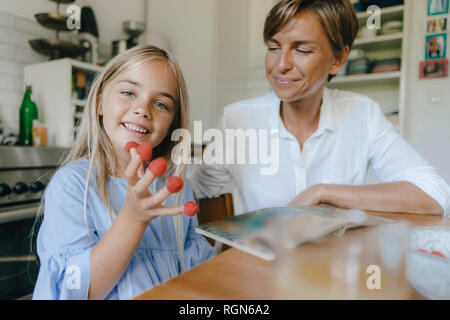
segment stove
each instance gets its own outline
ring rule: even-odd
[[[32,235],[33,228],[44,191],[54,173],[57,169],[58,165],[67,149],[52,147],[28,147],[0,146],[0,299],[11,299],[22,298],[31,294],[33,290],[38,271],[38,265],[36,261],[35,250],[31,250],[35,244],[35,238],[36,234]]]

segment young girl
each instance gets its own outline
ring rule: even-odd
[[[95,81],[90,92],[78,137],[62,168],[57,171],[46,189],[44,198],[45,210],[37,241],[37,250],[41,265],[33,297],[35,299],[128,299],[201,263],[214,255],[213,249],[203,237],[194,232],[198,219],[183,216],[183,203],[194,198],[190,184],[185,183],[183,189],[172,196],[164,186],[166,177],[173,175],[185,178],[185,164],[175,165],[171,158],[179,148],[171,139],[172,132],[178,128],[188,128],[188,103],[185,82],[178,64],[170,54],[153,46],[138,46],[112,59]],[[148,163],[143,164],[135,148],[128,153],[123,149],[129,141],[150,144],[153,148],[153,158],[164,157],[167,161],[167,173],[156,180],[149,170],[143,171]]]

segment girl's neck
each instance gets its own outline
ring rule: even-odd
[[[131,157],[130,155],[124,153],[118,152],[117,157],[117,163],[116,172],[113,173],[113,177],[114,176],[118,178],[126,178],[125,173],[127,167],[130,161]]]

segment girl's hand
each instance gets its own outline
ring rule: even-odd
[[[152,220],[159,216],[174,216],[183,213],[183,206],[173,207],[166,207],[162,205],[162,202],[166,200],[171,194],[166,187],[152,195],[148,189],[153,182],[155,177],[149,168],[143,175],[139,174],[139,171],[143,163],[135,148],[130,149],[131,160],[125,171],[125,176],[128,183],[127,188],[124,205],[120,214],[130,215],[128,216],[138,222],[147,224]]]
[[[318,184],[319,185],[314,185],[300,193],[288,204],[287,203],[287,207],[299,206],[318,205],[323,202],[323,197],[325,186],[326,185],[322,185]]]

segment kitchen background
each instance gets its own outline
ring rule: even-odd
[[[277,0],[130,0],[126,1],[96,0],[77,0],[73,4],[92,7],[97,21],[99,38],[99,61],[106,61],[111,55],[111,44],[113,40],[128,38],[122,27],[124,21],[133,20],[145,22],[145,31],[139,38],[139,43],[153,43],[171,50],[178,58],[188,83],[191,102],[191,120],[203,120],[203,129],[214,127],[223,107],[231,102],[265,93],[270,90],[264,75],[264,57],[265,49],[261,36],[265,14]],[[425,80],[419,78],[419,63],[424,60],[427,14],[427,0],[409,0],[403,5],[382,8],[381,23],[396,20],[403,21],[403,31],[397,34],[378,35],[378,39],[363,38],[357,40],[355,48],[361,49],[371,58],[381,57],[386,58],[397,57],[402,59],[401,72],[389,72],[384,76],[355,78],[336,81],[329,86],[358,91],[369,95],[379,102],[386,114],[398,112],[399,129],[405,138],[434,165],[441,169],[446,181],[450,180],[450,151],[448,147],[450,110],[449,78]],[[34,17],[36,13],[55,11],[56,3],[45,0],[0,0],[0,115],[4,129],[18,132],[18,111],[24,92],[24,66],[48,60],[46,56],[36,53],[29,45],[28,40],[39,38],[55,38],[55,32],[39,25]],[[60,33],[61,37],[76,40],[76,33]],[[368,16],[360,13],[360,22],[365,22]],[[65,13],[68,5],[61,4],[60,12]],[[380,1],[386,3],[396,4],[396,1]],[[34,92],[34,96],[38,100],[39,92]]]
[[[144,26],[137,40],[138,44],[155,44],[173,52],[179,61],[188,85],[191,109],[191,120],[202,120],[203,130],[215,127],[224,106],[235,101],[268,93],[270,88],[265,78],[264,65],[265,46],[262,40],[263,23],[267,13],[277,0],[78,0],[61,2],[58,13],[65,14],[69,4],[92,8],[98,28],[98,63],[103,63],[112,57],[113,41],[130,38],[123,28],[124,21],[139,22]],[[330,83],[329,87],[355,91],[368,95],[379,102],[384,112],[406,140],[432,164],[438,168],[446,181],[450,183],[450,80],[447,76],[431,79],[420,79],[420,65],[426,58],[427,37],[435,33],[443,33],[444,47],[448,41],[448,31],[437,32],[426,29],[430,19],[448,19],[448,0],[362,1],[354,0],[362,28],[371,14],[364,12],[367,6],[374,3],[380,6],[381,28],[377,30],[361,30],[346,68]],[[64,146],[72,140],[76,130],[77,119],[84,107],[83,94],[79,95],[73,89],[80,82],[87,86],[102,67],[74,59],[49,60],[49,56],[38,54],[28,42],[35,39],[56,39],[55,31],[44,27],[36,21],[35,14],[56,12],[57,2],[45,0],[0,0],[0,125],[4,137],[19,132],[19,111],[27,83],[33,85],[33,98],[39,110],[39,119],[48,130],[48,145]],[[59,38],[74,44],[79,43],[79,31],[59,32]],[[428,12],[429,3],[438,3],[444,6],[443,12],[432,15]],[[232,186],[226,189],[233,192],[236,214],[243,210],[238,196]],[[376,181],[375,177],[369,174],[368,181]],[[1,154],[0,166],[7,154]],[[203,144],[198,139],[195,144]]]

